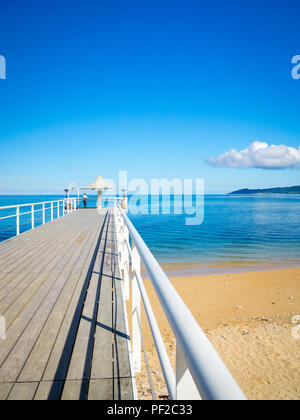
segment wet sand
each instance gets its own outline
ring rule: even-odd
[[[220,274],[170,278],[173,284],[207,335],[225,363],[249,399],[255,400],[300,399],[300,325],[300,320],[296,325],[294,317],[300,314],[300,267],[277,270]],[[142,326],[156,397],[162,399],[167,398],[167,392],[162,379],[160,368],[144,311],[142,317]],[[145,280],[146,287],[158,321],[173,366],[175,366],[175,341],[149,280]],[[140,399],[147,399],[151,397],[144,364],[143,371],[137,380]]]

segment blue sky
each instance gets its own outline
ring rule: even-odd
[[[218,167],[211,166],[204,160],[223,154],[231,149],[244,150],[255,141],[300,148],[300,81],[291,77],[292,57],[300,53],[300,39],[299,26],[300,4],[298,0],[231,1],[169,0],[133,0],[129,1],[75,0],[71,1],[43,0],[1,0],[0,54],[5,56],[7,64],[7,80],[0,80],[0,193],[33,192],[60,192],[73,180],[83,187],[101,173],[104,177],[117,179],[119,169],[128,170],[128,178],[205,178],[207,193],[224,193],[238,188],[300,185],[300,171],[295,169],[273,169]]]

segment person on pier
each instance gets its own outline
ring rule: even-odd
[[[84,208],[87,208],[87,196],[85,192],[83,195],[83,200]]]

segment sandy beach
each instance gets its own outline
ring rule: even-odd
[[[300,325],[295,316],[300,315],[300,268],[287,268],[289,269],[182,277],[172,277],[171,281],[205,332],[248,398],[252,400],[300,400]],[[167,398],[167,391],[164,385],[158,360],[144,311],[141,318],[147,352],[151,369],[152,378],[157,399]],[[175,366],[175,341],[151,285],[148,279],[144,280],[173,366]],[[151,399],[149,383],[146,376],[145,364],[142,373],[137,380],[140,399]]]

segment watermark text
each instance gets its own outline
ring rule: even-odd
[[[4,56],[0,55],[0,79],[5,80],[6,78],[6,60]]]
[[[294,64],[295,65],[292,70],[292,78],[295,80],[299,80],[300,78],[300,55],[295,55],[292,59],[292,64]]]
[[[204,220],[204,179],[183,179],[175,178],[170,180],[165,178],[160,179],[154,178],[147,180],[140,178],[135,178],[128,181],[128,175],[127,171],[119,171],[118,189],[114,180],[107,180],[108,183],[121,193],[129,193],[128,200],[128,209],[131,214],[136,215],[184,215],[185,224],[188,226],[194,226],[201,225]]]

